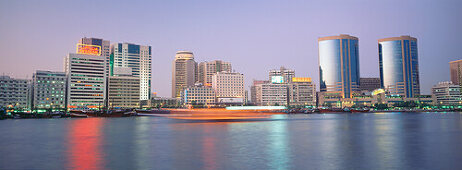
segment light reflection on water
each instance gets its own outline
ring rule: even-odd
[[[455,169],[462,166],[462,117],[461,113],[423,113],[425,114],[388,112],[383,114],[326,114],[304,115],[273,115],[265,121],[260,120],[220,122],[210,121],[178,120],[166,118],[148,117],[115,118],[59,119],[9,120],[0,121],[0,155],[9,155],[0,159],[0,169],[64,169],[68,168],[77,169]]]

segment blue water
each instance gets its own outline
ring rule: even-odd
[[[462,169],[462,113],[394,113],[370,114],[327,114],[299,115],[275,115],[263,121],[214,122],[210,121],[190,121],[156,117],[61,119],[39,119],[5,120],[0,121],[0,169],[68,169],[72,168],[89,169]]]

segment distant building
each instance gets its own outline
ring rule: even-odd
[[[430,95],[422,95],[416,96],[412,98],[407,98],[402,96],[396,95],[386,95],[384,91],[381,93],[373,93],[369,95],[357,94],[351,98],[342,98],[342,94],[338,92],[318,92],[318,105],[321,107],[328,107],[339,108],[352,107],[354,106],[359,107],[363,106],[370,107],[376,104],[386,104],[389,108],[405,102],[412,102],[425,103],[431,105],[436,104],[436,99]]]
[[[73,110],[77,109],[80,110],[96,109],[101,108],[105,106],[106,88],[106,72],[105,59],[99,56],[79,54],[75,54],[71,53],[65,59],[65,70],[67,77],[67,93],[66,91],[68,109]]]
[[[418,64],[418,56],[417,39],[413,37],[407,36],[402,36],[400,37],[396,37],[380,39],[378,40],[379,48],[379,62],[381,86],[390,94],[403,96],[409,98],[420,95],[419,67]]]
[[[279,70],[270,70],[269,73],[269,80],[274,83],[289,83],[291,82],[293,77],[295,77],[295,71],[293,70],[287,69],[281,66]]]
[[[198,80],[195,81],[197,81],[205,86],[212,86],[212,76],[218,72],[227,71],[225,72],[230,72],[232,71],[232,67],[230,62],[226,62],[219,60],[213,60],[215,61],[205,62],[201,62],[198,67]]]
[[[109,107],[112,108],[139,108],[140,104],[140,78],[135,76],[110,76],[108,80],[108,99]]]
[[[450,71],[451,81],[455,84],[457,84],[462,87],[462,60],[455,60],[457,61],[453,61],[449,62],[450,67]]]
[[[182,100],[184,104],[189,105],[200,104],[207,105],[211,105],[215,104],[216,100],[215,90],[211,87],[204,86],[200,85],[196,86],[192,86],[185,88],[183,93],[182,94]]]
[[[85,37],[80,39],[77,45],[77,49],[76,53],[78,54],[95,55],[100,56],[105,58],[106,66],[106,76],[109,76],[110,66],[109,64],[110,60],[110,41],[101,39],[99,38],[89,38]]]
[[[350,98],[359,91],[360,78],[359,53],[359,41],[357,37],[341,34],[338,36],[331,36],[318,38],[319,48],[319,62],[320,84],[320,91],[323,92],[327,91],[330,92],[339,92],[342,94],[342,98]]]
[[[0,107],[17,108],[22,108],[22,109],[31,107],[30,106],[30,80],[24,79],[17,79],[11,78],[8,76],[0,76]]]
[[[151,46],[138,45],[129,43],[116,43],[111,45],[111,49],[110,70],[110,75],[113,76],[114,74],[114,70],[118,68],[131,68],[132,76],[139,77],[140,85],[140,100],[150,100],[151,96],[151,91],[152,69],[152,52]]]
[[[360,90],[362,91],[366,91],[371,92],[382,87],[381,86],[380,78],[360,78]]]
[[[253,84],[250,88],[250,97],[251,103],[255,104],[256,105],[261,105],[261,90],[261,86],[256,86],[260,84],[265,84],[270,82],[267,80],[253,80]]]
[[[292,77],[291,83],[267,83],[259,84],[255,85],[256,92],[257,96],[257,100],[256,105],[287,105],[292,106],[301,105],[308,106],[306,105],[314,106],[316,103],[316,98],[315,85],[311,83],[311,78],[305,77]]]
[[[245,94],[244,83],[244,75],[239,73],[231,72],[219,72],[215,74],[214,74],[212,78],[212,86],[216,93],[217,99],[217,103],[242,104],[244,103]]]
[[[181,94],[183,90],[187,87],[192,86],[196,83],[197,71],[197,64],[194,60],[194,56],[192,52],[186,51],[178,51],[175,56],[175,58],[173,62],[172,73],[172,98],[181,98]]]
[[[453,84],[452,82],[441,82],[436,85],[432,87],[432,94],[436,97],[437,103],[445,105],[462,105],[462,101],[461,86],[457,84]]]
[[[37,109],[62,109],[66,108],[66,89],[67,77],[65,72],[61,72],[45,71],[38,70],[33,74],[32,87],[32,108]]]
[[[180,98],[174,98],[156,97],[152,97],[151,100],[151,107],[159,108],[160,107],[177,107],[181,106],[181,102]]]

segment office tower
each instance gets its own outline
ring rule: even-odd
[[[18,79],[12,78],[8,76],[0,76],[0,107],[15,108],[22,109],[30,107],[30,97],[29,99],[30,91],[30,80],[24,79]]]
[[[245,94],[244,83],[244,75],[239,73],[233,72],[218,72],[212,76],[212,86],[216,93],[218,103],[227,103],[231,104],[240,103],[244,103]]]
[[[450,66],[450,75],[451,81],[455,84],[457,84],[462,87],[462,60],[455,60],[457,61],[453,61],[449,62]]]
[[[79,54],[75,54],[71,53],[65,59],[65,70],[67,77],[67,93],[66,91],[68,110],[79,110],[98,109],[104,107],[105,103],[106,91],[106,65],[105,59],[99,56]]]
[[[194,85],[196,81],[197,69],[197,65],[195,61],[194,60],[194,56],[192,52],[186,51],[178,51],[175,56],[175,58],[173,62],[172,73],[172,98],[181,98],[181,93],[185,88],[190,86],[194,86]]]
[[[80,39],[77,45],[77,54],[95,55],[99,56],[104,57],[107,63],[109,63],[110,59],[110,41],[101,39],[99,38],[89,38],[85,37]],[[106,76],[110,75],[109,74],[109,64],[106,64]]]
[[[33,74],[32,87],[32,109],[62,109],[66,108],[66,88],[67,78],[65,72],[61,72],[47,71],[38,70]]]
[[[190,105],[201,104],[206,105],[215,104],[216,100],[216,96],[215,91],[212,87],[204,86],[200,84],[196,84],[195,86],[190,86],[185,88],[181,96],[182,96],[182,100],[184,104]]]
[[[381,85],[386,91],[393,95],[398,95],[410,98],[414,97],[420,94],[419,72],[418,63],[418,58],[417,39],[413,37],[407,36],[402,36],[400,37],[395,37],[380,39],[378,40],[379,56],[379,61]]]
[[[436,85],[432,87],[432,95],[434,95],[436,99],[438,104],[447,105],[462,105],[462,101],[461,86],[457,84],[453,84],[452,82],[441,82]]]
[[[293,70],[287,69],[281,66],[279,70],[270,70],[269,73],[269,79],[271,82],[278,83],[290,83],[292,79],[292,77],[295,77],[295,71]]]
[[[382,87],[381,86],[380,78],[360,78],[360,90],[362,91],[366,91],[371,92]]]
[[[253,83],[250,89],[251,102],[256,105],[260,105],[261,103],[261,86],[257,86],[260,84],[265,84],[270,82],[267,80],[253,80]]]
[[[152,61],[151,56],[151,46],[147,46],[139,45],[128,43],[116,43],[111,45],[111,49],[110,70],[110,76],[114,75],[113,71],[120,67],[125,68],[131,68],[133,76],[139,77],[140,85],[140,100],[150,100],[151,90],[151,84],[152,74],[151,65]]]
[[[201,83],[205,86],[212,86],[212,77],[215,73],[223,71],[230,72],[232,72],[232,67],[230,62],[226,62],[219,60],[214,60],[216,61],[205,62],[201,62],[198,67],[199,72],[198,73],[198,79],[197,81]]]
[[[338,36],[331,36],[318,38],[319,48],[319,61],[320,83],[320,88],[321,92],[328,91],[333,91],[341,93],[343,98],[351,98],[355,92],[359,91],[359,79],[360,73],[358,43],[358,38],[348,35],[341,34]]]

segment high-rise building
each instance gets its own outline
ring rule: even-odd
[[[140,100],[150,100],[151,93],[152,65],[152,57],[151,46],[147,46],[139,45],[128,43],[116,43],[111,45],[111,58],[109,64],[110,70],[110,75],[113,76],[113,71],[119,68],[131,68],[133,77],[139,77],[140,85]]]
[[[96,109],[101,108],[105,106],[106,88],[106,64],[105,59],[99,56],[79,54],[75,54],[71,53],[65,59],[65,70],[67,77],[67,93],[66,91],[68,109],[73,110],[81,110]]]
[[[358,42],[358,38],[353,36],[341,34],[338,36],[331,36],[318,38],[319,48],[319,61],[320,83],[320,91],[333,91],[340,92],[343,98],[350,98],[359,90],[360,78],[359,80],[360,72]]]
[[[457,61],[453,61],[449,62],[450,66],[450,75],[451,81],[455,84],[457,84],[462,87],[462,60],[455,60]]]
[[[457,84],[453,84],[452,82],[441,82],[436,85],[432,87],[432,93],[435,97],[437,101],[437,103],[445,105],[462,105],[462,101],[461,86]]]
[[[271,82],[284,83],[289,83],[291,82],[293,77],[295,77],[295,71],[293,70],[287,69],[281,66],[279,70],[270,70],[269,73],[269,79]]]
[[[214,60],[216,61],[205,62],[201,62],[198,67],[198,79],[197,81],[201,83],[205,86],[212,86],[212,77],[215,73],[223,71],[230,72],[232,71],[232,67],[230,62],[226,62],[219,60]]]
[[[66,88],[67,78],[65,72],[61,72],[45,71],[38,70],[33,74],[32,87],[32,108],[37,109],[62,109],[66,108]]]
[[[413,37],[407,36],[402,36],[400,37],[395,37],[380,39],[378,41],[379,55],[379,59],[380,75],[381,85],[388,93],[396,95],[404,96],[410,98],[420,95],[419,71],[418,64],[418,58],[417,39]]]
[[[224,72],[219,72],[213,75],[212,78],[212,86],[216,93],[218,103],[244,103],[245,94],[244,83],[244,75],[239,73],[233,72],[226,72],[222,71]]]
[[[192,86],[196,83],[197,71],[197,64],[194,60],[194,56],[192,52],[186,51],[178,51],[175,56],[175,58],[173,62],[172,73],[172,98],[181,98],[181,94],[183,90],[187,87]]]
[[[8,76],[0,76],[0,107],[19,108],[26,108],[30,107],[30,80],[24,79],[18,79],[12,78]]]
[[[360,78],[360,90],[362,91],[366,91],[371,92],[382,87],[381,86],[380,78]]]
[[[110,41],[101,39],[99,38],[89,38],[85,37],[80,39],[77,45],[77,49],[76,53],[79,54],[95,55],[99,56],[104,57],[107,63],[109,63],[110,59]],[[106,76],[110,75],[109,74],[109,64],[106,64]]]

